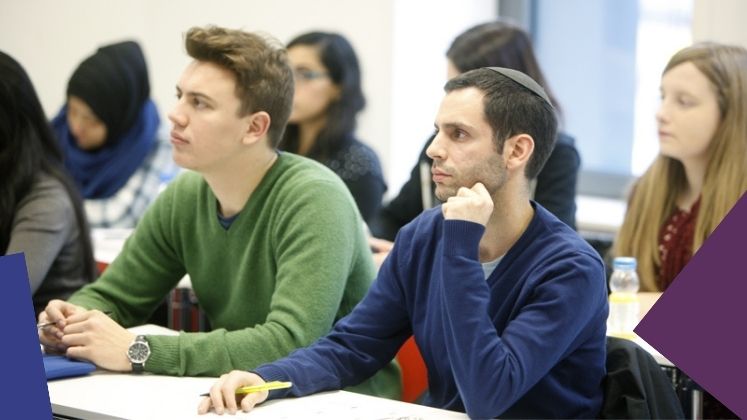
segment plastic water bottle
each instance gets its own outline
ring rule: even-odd
[[[618,257],[613,260],[613,272],[610,278],[610,285],[608,329],[608,334],[624,338],[632,339],[636,336],[633,330],[639,322],[639,303],[637,293],[639,289],[639,279],[636,271],[637,263],[635,258],[631,257]]]

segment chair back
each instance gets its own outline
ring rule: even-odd
[[[426,391],[428,386],[427,369],[413,336],[412,336],[403,344],[396,357],[397,361],[400,366],[402,374],[402,401],[413,403],[417,401]]]

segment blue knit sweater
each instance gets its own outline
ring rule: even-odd
[[[333,331],[310,347],[296,351],[286,358],[260,367],[255,371],[266,380],[290,380],[295,384],[291,390],[271,391],[271,397],[299,396],[330,389],[338,389],[365,379],[391,359],[408,336],[413,333],[428,368],[429,392],[424,404],[441,408],[464,411],[471,417],[539,417],[548,418],[597,417],[602,401],[602,380],[605,374],[605,339],[608,308],[603,264],[596,252],[573,231],[539,205],[532,203],[536,211],[530,225],[486,280],[478,258],[478,247],[485,227],[471,222],[443,219],[440,207],[425,212],[401,231],[372,288],[351,314],[338,322]]]

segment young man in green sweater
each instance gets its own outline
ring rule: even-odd
[[[165,375],[216,376],[232,369],[250,369],[281,357],[320,338],[363,297],[376,273],[356,206],[344,184],[332,172],[312,161],[276,150],[291,109],[294,83],[284,49],[255,34],[215,27],[191,28],[186,35],[186,50],[193,60],[184,71],[176,87],[178,102],[168,117],[173,124],[171,140],[175,162],[190,170],[171,183],[148,210],[116,260],[97,281],[73,295],[68,301],[52,300],[38,320],[57,323],[40,331],[40,339],[45,346],[113,371],[146,371]],[[136,336],[124,328],[143,323],[184,274],[190,274],[193,289],[215,330],[205,333],[181,333],[177,336]],[[397,397],[400,389],[398,370],[391,364],[373,379],[360,385],[356,390],[377,395]]]

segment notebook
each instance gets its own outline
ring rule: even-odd
[[[96,366],[89,362],[70,359],[65,356],[59,355],[51,355],[45,354],[43,357],[44,366],[47,380],[85,375],[95,370]]]

